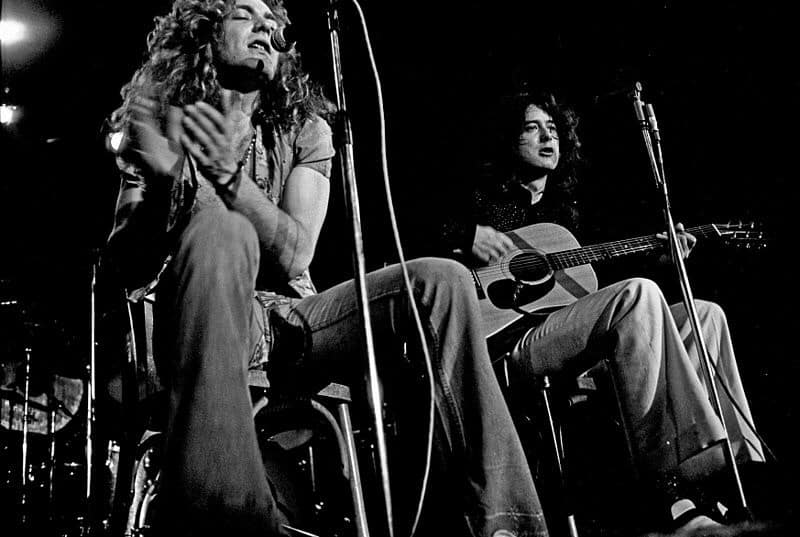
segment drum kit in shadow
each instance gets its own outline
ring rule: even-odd
[[[59,366],[59,360],[67,357],[52,356],[66,346],[57,340],[61,335],[54,322],[35,319],[22,301],[8,294],[6,290],[0,298],[0,504],[8,515],[2,518],[15,533],[50,534],[54,530],[63,535],[67,526],[79,526],[86,511],[85,502],[87,490],[85,416],[85,382],[80,376]]]

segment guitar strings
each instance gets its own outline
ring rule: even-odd
[[[536,254],[531,259],[518,261],[515,265],[515,269],[526,270],[558,270],[591,263],[592,262],[610,258],[617,254],[633,254],[649,251],[659,240],[655,234],[607,243],[588,246],[554,253]],[[501,274],[511,262],[505,261],[474,269],[480,275],[488,275]],[[687,229],[686,231],[704,238],[717,234],[712,224]]]

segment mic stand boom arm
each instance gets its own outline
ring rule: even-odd
[[[637,81],[633,94],[635,113],[641,128],[656,185],[661,192],[666,229],[672,262],[677,270],[684,302],[704,373],[710,401],[720,421],[724,433],[723,446],[726,462],[731,472],[731,476],[743,514],[747,515],[749,511],[747,504],[724,417],[716,384],[714,380],[713,367],[706,344],[702,336],[694,299],[672,215],[659,132],[652,105],[647,104],[646,109],[641,99],[642,85]]]
[[[337,0],[330,0],[328,19],[338,119],[336,127],[337,145],[341,145],[340,158],[346,205],[352,225],[354,244],[353,256],[355,285],[363,325],[368,366],[368,388],[371,407],[373,414],[381,482],[383,491],[388,536],[393,537],[393,525],[391,491],[389,479],[387,449],[384,433],[382,395],[378,376],[366,283],[365,258],[363,248],[359,200],[354,168],[354,157],[352,139],[352,131],[347,111],[343,81],[339,40],[339,19],[337,5]],[[367,522],[357,515],[356,523],[359,536],[368,536]]]

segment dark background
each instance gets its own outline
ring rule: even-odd
[[[745,384],[757,423],[771,448],[793,473],[797,467],[792,433],[798,424],[796,396],[800,375],[794,344],[796,321],[791,230],[798,116],[797,32],[789,8],[766,2],[682,1],[550,2],[478,2],[470,0],[409,3],[363,1],[383,88],[391,186],[408,257],[432,229],[432,217],[447,207],[449,191],[466,183],[461,164],[484,147],[492,101],[522,79],[555,88],[579,113],[586,166],[581,194],[585,231],[582,243],[625,238],[662,229],[661,201],[654,187],[630,100],[622,93],[640,80],[645,100],[654,104],[661,128],[675,219],[690,225],[741,220],[758,222],[771,238],[767,248],[755,251],[703,243],[692,254],[689,271],[695,296],[717,301],[727,311]],[[49,328],[39,358],[58,370],[80,374],[89,354],[91,264],[109,231],[118,181],[101,135],[102,120],[119,104],[119,90],[141,60],[153,16],[167,10],[168,1],[3,1],[4,16],[38,25],[25,42],[3,47],[3,82],[9,99],[23,109],[21,122],[2,130],[0,196],[2,294],[25,306],[26,314]],[[373,268],[395,259],[380,172],[376,96],[355,9],[343,7],[342,50],[348,102],[355,133],[354,145],[368,267]],[[349,233],[338,172],[333,179],[333,200],[312,274],[321,288],[349,277],[351,264]],[[293,2],[292,17],[304,32],[298,44],[310,72],[331,91],[331,67],[323,1]],[[625,267],[597,267],[602,280],[611,281],[630,269]],[[672,274],[657,273],[668,295],[679,300]]]

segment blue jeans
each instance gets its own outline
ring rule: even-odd
[[[281,518],[261,462],[247,385],[247,362],[261,336],[262,314],[254,297],[260,255],[256,234],[250,223],[238,213],[214,209],[195,214],[182,234],[174,257],[159,286],[156,325],[157,352],[168,360],[162,370],[170,393],[161,495],[164,531],[190,533],[223,527],[229,533],[266,535],[280,533]],[[469,272],[456,262],[430,258],[408,262],[414,296],[422,317],[433,366],[436,391],[435,406],[442,429],[438,447],[451,454],[448,475],[460,476],[451,489],[463,499],[463,520],[454,522],[453,533],[489,537],[498,529],[509,529],[519,536],[547,535],[539,499],[518,437],[490,363],[482,331],[476,295]],[[321,293],[295,301],[284,318],[290,326],[301,329],[307,345],[300,365],[322,376],[344,369],[356,370],[363,362],[363,335],[354,283],[346,282]],[[413,337],[413,323],[399,265],[368,274],[367,284],[374,340]]]

